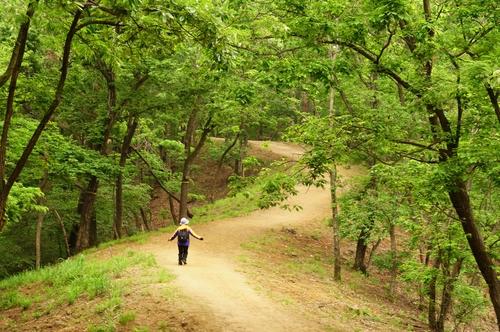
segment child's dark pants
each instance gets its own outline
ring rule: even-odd
[[[189,246],[183,246],[179,245],[178,248],[179,255],[178,253],[179,260],[179,264],[180,264],[184,263],[185,265],[187,259],[188,251]]]

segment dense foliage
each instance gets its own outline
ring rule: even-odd
[[[424,1],[401,0],[255,1],[68,0],[8,0],[0,9],[0,107],[2,133],[0,151],[0,277],[63,258],[106,240],[162,226],[151,224],[149,205],[156,187],[167,193],[172,221],[191,214],[189,203],[200,197],[193,189],[192,170],[210,135],[226,138],[224,144],[207,152],[220,165],[229,164],[235,169],[231,187],[240,190],[246,185],[245,170],[258,162],[246,156],[247,139],[288,139],[309,146],[293,176],[274,174],[263,188],[260,207],[276,205],[295,192],[295,184],[326,185],[330,174],[335,245],[339,236],[357,242],[354,268],[369,274],[373,254],[382,240],[391,238],[391,257],[373,257],[373,262],[390,270],[395,283],[401,280],[417,288],[421,306],[426,308],[430,329],[441,332],[449,318],[457,325],[470,323],[475,312],[493,307],[498,320],[500,313],[500,286],[498,281],[500,200],[500,69],[497,62],[500,57],[500,12],[497,1],[482,0]],[[351,186],[347,194],[336,200],[336,166],[362,163],[369,174]],[[340,280],[340,264],[334,271]]]

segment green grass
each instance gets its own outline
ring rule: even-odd
[[[135,312],[131,311],[127,311],[127,312],[122,313],[119,318],[118,321],[120,325],[126,325],[130,322],[134,321],[136,319],[136,315]]]
[[[27,308],[34,303],[46,301],[51,301],[60,304],[72,304],[81,297],[85,296],[90,299],[106,295],[119,294],[120,282],[114,280],[128,268],[133,266],[154,267],[156,263],[153,256],[132,252],[128,252],[127,254],[113,257],[107,260],[101,260],[90,258],[84,255],[80,255],[56,265],[44,268],[37,271],[28,271],[0,281],[0,309],[7,309],[15,307]]]
[[[176,226],[171,224],[170,226],[158,229],[154,231],[148,232],[144,232],[138,233],[128,237],[124,237],[120,239],[113,240],[101,243],[97,247],[86,250],[85,253],[88,254],[96,252],[102,249],[108,248],[119,244],[132,243],[137,243],[142,244],[146,243],[152,237],[160,234],[173,232]]]
[[[204,223],[216,220],[236,217],[248,214],[258,209],[256,189],[252,189],[252,194],[246,193],[239,193],[233,196],[224,198],[203,206],[194,208],[193,211],[196,217],[192,220],[196,223]]]

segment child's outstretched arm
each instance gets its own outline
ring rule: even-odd
[[[178,235],[178,231],[176,230],[169,239],[168,241],[171,241],[175,239]]]
[[[190,228],[189,229],[190,234],[194,236],[195,238],[199,240],[203,240],[203,237],[198,235]]]

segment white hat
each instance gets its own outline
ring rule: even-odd
[[[181,225],[186,225],[190,222],[189,221],[188,219],[183,217],[182,219],[181,217],[180,224]]]

